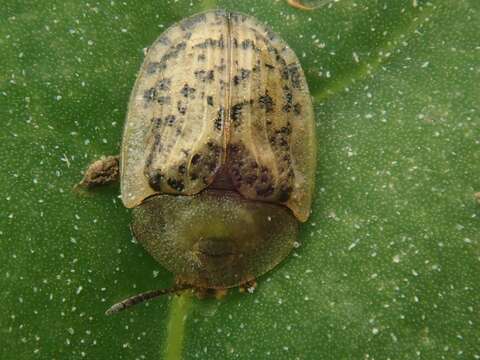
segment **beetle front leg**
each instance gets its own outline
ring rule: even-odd
[[[94,162],[89,166],[85,172],[84,176],[80,183],[75,186],[78,187],[83,187],[89,189],[99,186],[109,184],[118,181],[120,172],[119,169],[119,164],[120,156],[106,156]]]

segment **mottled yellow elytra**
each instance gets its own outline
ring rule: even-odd
[[[149,50],[132,93],[123,141],[122,162],[122,198],[126,207],[134,207],[154,193],[193,195],[207,188],[223,170],[229,175],[236,190],[246,198],[286,204],[300,221],[305,221],[309,213],[314,181],[315,159],[315,139],[313,113],[310,95],[299,61],[288,45],[269,29],[250,16],[222,11],[212,11],[191,17],[171,27],[156,40]]]
[[[157,261],[177,276],[174,288],[141,294],[114,305],[107,313],[113,313],[139,302],[178,289],[223,289],[248,283],[273,268],[289,254],[297,237],[298,221],[306,221],[310,212],[314,184],[315,164],[315,136],[313,108],[306,81],[297,57],[283,40],[251,16],[217,10],[195,15],[175,24],[163,33],[148,50],[131,95],[123,138],[120,169],[122,199],[125,206],[133,209],[132,231],[135,237]],[[109,179],[107,172],[115,158],[109,162],[97,162],[86,179]]]

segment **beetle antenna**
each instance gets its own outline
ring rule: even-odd
[[[108,309],[105,313],[107,315],[111,315],[117,313],[137,304],[151,299],[159,296],[174,293],[192,288],[192,286],[187,284],[182,284],[180,285],[175,285],[169,288],[155,290],[142,293],[135,295],[115,304]]]

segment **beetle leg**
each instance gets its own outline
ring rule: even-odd
[[[308,11],[313,10],[316,8],[314,7],[307,6],[301,3],[300,0],[287,0],[288,4],[293,7],[302,10],[306,10]]]
[[[305,5],[299,0],[287,0],[288,5],[289,5],[297,9],[308,11],[311,11],[322,7],[333,1],[334,0],[325,0],[317,2],[317,4],[312,6],[306,5]]]
[[[255,279],[253,279],[248,281],[247,281],[239,286],[239,291],[242,293],[246,292],[251,293],[253,293],[257,286],[257,283]]]
[[[94,162],[89,166],[85,172],[84,176],[80,183],[75,186],[77,187],[83,187],[89,189],[98,186],[107,184],[118,181],[119,177],[119,156],[106,156]]]
[[[160,289],[146,292],[135,295],[115,304],[108,309],[105,313],[107,315],[111,315],[117,313],[142,302],[164,295],[173,293],[177,293],[192,288],[188,285],[177,284],[172,287],[164,289]]]

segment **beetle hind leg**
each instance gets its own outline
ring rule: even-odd
[[[109,184],[118,181],[120,173],[119,168],[119,164],[120,156],[105,156],[89,165],[89,166],[85,172],[83,179],[75,187],[81,187],[89,189],[99,186]]]

